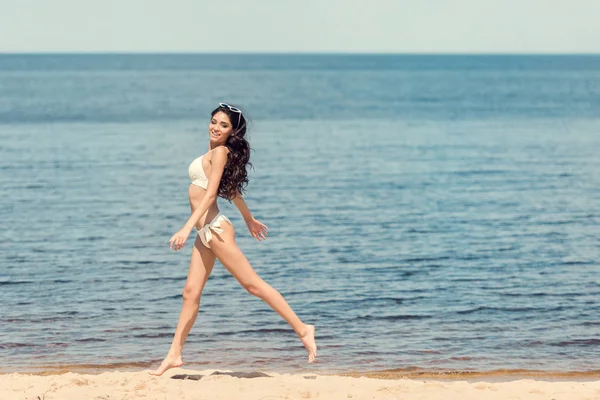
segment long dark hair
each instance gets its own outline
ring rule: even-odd
[[[230,201],[235,197],[237,190],[241,194],[245,193],[248,182],[247,167],[252,167],[250,161],[250,145],[245,137],[247,130],[247,124],[246,119],[242,113],[233,112],[227,106],[220,106],[211,112],[211,118],[218,112],[223,112],[228,115],[233,130],[224,145],[229,149],[228,159],[220,183],[217,195]]]

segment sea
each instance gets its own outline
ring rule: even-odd
[[[139,370],[157,367],[169,348],[180,312],[193,236],[182,252],[169,251],[169,239],[188,219],[188,164],[207,150],[209,113],[222,101],[241,107],[251,123],[248,135],[253,150],[246,201],[254,216],[269,227],[268,239],[260,243],[250,235],[238,210],[222,198],[218,202],[237,230],[237,243],[259,275],[284,296],[302,321],[316,325],[318,361],[307,365],[305,350],[289,326],[261,300],[250,295],[218,262],[205,288],[198,317],[182,353],[187,367],[219,370],[336,373],[375,371],[481,373],[497,371],[533,371],[583,374],[600,373],[600,55],[128,54],[1,54],[0,67],[0,372],[72,370]]]

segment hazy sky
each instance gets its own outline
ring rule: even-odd
[[[104,51],[231,52],[445,52],[488,52],[600,53],[600,0],[302,0],[211,0],[0,0],[0,52]]]

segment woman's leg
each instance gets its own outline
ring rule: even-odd
[[[248,261],[235,242],[235,233],[233,227],[228,223],[224,223],[220,225],[224,233],[216,234],[213,233],[213,238],[210,243],[211,248],[216,256],[223,265],[249,293],[262,299],[278,313],[282,318],[288,322],[300,338],[308,353],[308,362],[312,362],[315,358],[317,353],[317,348],[314,337],[314,326],[310,325],[304,324],[294,312],[280,293],[260,278]]]
[[[215,254],[201,243],[200,238],[196,237],[192,253],[187,280],[183,290],[183,303],[178,323],[169,352],[159,367],[149,374],[161,376],[168,369],[181,366],[183,362],[181,354],[184,343],[194,323],[198,313],[202,291],[215,263]]]

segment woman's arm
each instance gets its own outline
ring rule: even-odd
[[[240,212],[246,222],[252,219],[253,217],[247,205],[240,192],[236,190],[236,194],[235,196],[232,200],[235,205]]]
[[[213,150],[211,162],[211,171],[208,184],[205,195],[181,230],[172,236],[170,240],[170,248],[177,250],[182,249],[189,235],[201,217],[216,200],[221,179],[227,160],[228,149],[224,146],[219,146]]]
[[[238,209],[242,215],[252,236],[261,241],[266,239],[268,227],[257,220],[253,217],[242,196],[237,190],[236,192],[236,196],[232,199],[235,205]]]

